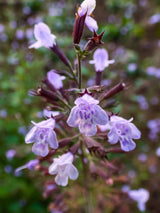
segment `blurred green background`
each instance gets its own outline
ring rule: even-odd
[[[41,79],[45,76],[46,72],[53,68],[65,70],[64,66],[53,53],[44,48],[33,50],[28,49],[29,44],[34,42],[33,32],[34,24],[42,21],[49,25],[52,31],[57,37],[57,42],[72,62],[75,56],[72,41],[72,34],[75,17],[76,6],[80,1],[63,0],[57,1],[48,1],[42,0],[32,1],[0,0],[0,6],[1,10],[0,17],[0,106],[0,133],[1,137],[0,142],[1,146],[0,151],[0,213],[30,213],[35,212],[44,213],[48,212],[47,207],[51,200],[42,198],[43,181],[43,177],[37,172],[24,171],[17,177],[14,172],[16,168],[24,164],[29,160],[35,158],[31,152],[31,148],[24,144],[24,137],[28,130],[31,120],[41,121],[42,111],[45,106],[39,98],[28,95],[28,91],[33,88],[37,88],[41,83]],[[142,132],[142,138],[137,143],[136,150],[125,155],[118,155],[113,157],[120,158],[125,165],[124,173],[129,175],[131,179],[131,186],[133,189],[143,187],[149,190],[150,194],[150,199],[147,204],[147,208],[146,212],[156,213],[160,212],[160,172],[159,167],[160,159],[160,154],[157,150],[160,145],[160,69],[160,2],[157,0],[97,0],[97,6],[94,12],[94,17],[98,22],[99,28],[98,32],[105,30],[103,41],[105,42],[104,46],[109,52],[110,59],[115,59],[116,63],[103,72],[104,82],[109,88],[119,82],[120,79],[128,84],[128,89],[116,97],[116,103],[114,108],[108,110],[121,113],[120,115],[127,119],[134,117],[134,122]],[[83,61],[83,86],[91,84],[95,74],[94,67],[88,63],[88,59],[92,59],[92,55]],[[85,28],[82,44],[83,46],[92,33]],[[11,149],[16,150],[16,155],[11,159],[7,156],[6,152]],[[105,212],[119,212],[121,211],[111,206]],[[129,212],[138,212],[136,205]]]

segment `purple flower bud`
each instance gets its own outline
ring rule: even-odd
[[[49,48],[54,46],[52,45],[56,45],[55,38],[57,37],[53,34],[51,34],[51,32],[49,28],[46,24],[43,23],[39,23],[35,25],[34,30],[34,35],[37,40],[37,42],[29,46],[29,48],[33,48],[37,49],[41,47],[44,47]]]
[[[104,132],[105,128],[109,130],[111,131],[108,134],[108,139],[111,144],[115,144],[119,141],[120,141],[121,149],[127,152],[132,150],[135,149],[136,145],[134,141],[131,139],[138,139],[141,137],[141,133],[133,123],[132,125],[131,121],[134,119],[127,120],[121,117],[113,115],[114,116],[111,116],[109,124],[105,126],[102,126]],[[101,126],[100,127],[101,129]]]
[[[22,170],[27,168],[32,171],[33,171],[35,167],[39,162],[39,160],[37,159],[33,160],[30,160],[29,162],[22,166],[17,168],[15,171],[15,173],[17,173]]]
[[[58,148],[58,142],[56,137],[56,133],[53,130],[53,129],[55,125],[55,120],[51,118],[50,119],[36,123],[32,122],[35,126],[29,131],[25,138],[25,142],[28,143],[34,143],[32,147],[32,151],[37,155],[42,155],[40,156],[44,157],[49,153],[48,144],[51,148],[56,149]]]
[[[146,207],[145,209],[145,204],[149,199],[149,192],[145,189],[141,188],[137,190],[130,190],[128,193],[131,199],[135,200],[137,203],[138,209],[141,211],[145,211]]]
[[[58,158],[52,159],[54,160],[52,166],[51,164],[49,168],[49,172],[51,175],[55,175],[56,173],[55,181],[58,185],[65,186],[68,184],[68,178],[70,178],[72,180],[78,179],[77,178],[79,174],[78,171],[74,165],[72,164],[73,160],[73,154],[69,152],[65,154],[64,154]]]
[[[104,49],[97,49],[94,53],[93,58],[94,59],[89,61],[90,64],[94,64],[95,66],[96,73],[97,72],[102,72],[105,68],[109,66],[109,64],[113,64],[114,62],[114,60],[107,60],[109,59],[108,52]]]
[[[55,70],[52,70],[48,72],[47,75],[47,80],[48,80],[50,84],[52,84],[54,88],[59,89],[63,87],[63,82],[61,81],[65,79],[65,77],[60,75],[55,72]]]
[[[99,101],[94,99],[94,98],[87,94],[86,94],[81,97],[76,99],[75,103],[76,105],[76,106],[72,108],[71,112],[67,121],[68,125],[72,127],[79,127],[80,133],[81,133],[87,136],[91,136],[95,135],[97,131],[97,127],[96,126],[97,124],[102,125],[103,125],[107,124],[108,120],[108,117],[105,111],[99,106],[98,105]]]

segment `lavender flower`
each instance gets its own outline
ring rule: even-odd
[[[43,157],[44,157],[49,153],[48,144],[51,148],[56,149],[58,148],[58,144],[55,132],[54,133],[53,129],[55,125],[55,120],[51,118],[50,119],[36,123],[32,121],[32,122],[35,126],[29,131],[25,138],[25,142],[28,144],[28,143],[32,143],[34,142],[32,149],[32,150],[36,155],[40,155]]]
[[[109,56],[108,57],[108,52],[104,49],[97,49],[94,53],[93,58],[94,59],[89,61],[90,64],[94,64],[95,66],[96,73],[97,72],[102,72],[105,68],[109,66],[109,64],[113,64],[114,62],[114,60],[108,60]]]
[[[12,149],[11,149],[7,151],[6,152],[5,154],[8,160],[12,160],[16,154],[16,150]]]
[[[131,199],[135,200],[136,202],[137,200],[137,205],[139,210],[141,211],[145,211],[146,207],[145,208],[145,203],[148,201],[149,197],[149,192],[145,189],[141,188],[137,190],[130,190],[128,193]]]
[[[47,73],[47,78],[50,84],[51,84],[57,89],[59,89],[63,87],[63,82],[61,81],[65,79],[65,77],[63,76],[61,76],[54,71],[56,70],[52,70]]]
[[[55,181],[58,185],[65,186],[68,184],[68,179],[69,177],[72,181],[73,180],[77,179],[78,175],[78,171],[74,165],[72,164],[73,160],[73,154],[69,152],[65,154],[64,154],[58,158],[55,158],[52,165],[51,164],[49,168],[49,172],[52,176],[53,175],[57,174],[55,178]]]
[[[96,6],[96,1],[94,0],[84,0],[80,6],[78,10],[78,15],[81,17],[85,15],[86,13],[85,23],[89,30],[93,32],[94,31],[96,32],[98,30],[98,26],[96,20],[94,20],[91,16],[92,13]]]
[[[81,133],[87,136],[91,136],[95,135],[97,131],[97,127],[96,126],[97,124],[102,125],[103,125],[107,124],[108,120],[108,117],[105,111],[99,106],[98,105],[99,101],[94,99],[94,98],[87,94],[86,94],[81,97],[76,99],[76,100],[74,103],[78,106],[73,107],[67,121],[68,125],[72,127],[79,127],[80,133]]]
[[[39,160],[37,159],[33,160],[30,160],[29,162],[22,166],[17,168],[15,171],[15,173],[17,173],[22,170],[27,168],[32,171],[33,171],[35,167],[39,162]]]
[[[127,152],[132,150],[135,149],[136,145],[134,141],[131,139],[138,139],[141,137],[141,133],[134,124],[130,123],[133,119],[127,120],[121,117],[117,116],[113,115],[115,116],[111,116],[110,121],[108,125],[102,126],[100,126],[100,130],[102,127],[102,131],[109,129],[110,131],[108,134],[108,139],[111,144],[115,144],[119,141],[120,141],[121,149]]]
[[[37,42],[29,46],[29,48],[33,48],[37,49],[41,47],[44,47],[49,48],[54,46],[52,45],[56,45],[55,38],[57,37],[53,34],[51,34],[51,32],[49,28],[46,24],[43,23],[39,23],[35,25],[34,30],[34,35],[37,40]]]

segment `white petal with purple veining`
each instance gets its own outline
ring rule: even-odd
[[[92,136],[96,134],[97,132],[97,128],[95,124],[90,123],[83,120],[81,120],[79,126],[80,133],[81,133],[87,136]]]
[[[108,139],[111,144],[116,144],[118,142],[119,138],[114,129],[110,129],[112,130],[108,133]]]
[[[47,156],[49,152],[48,145],[47,143],[41,143],[43,142],[38,143],[40,142],[35,142],[32,147],[32,150],[34,154],[39,155],[43,157]]]
[[[120,141],[121,149],[127,152],[134,150],[136,146],[136,144],[132,139],[124,137],[125,138],[120,138]]]

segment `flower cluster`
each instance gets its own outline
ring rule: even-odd
[[[50,51],[54,52],[64,65],[66,69],[62,70],[56,69],[47,70],[46,75],[38,89],[29,91],[33,95],[43,97],[45,108],[43,112],[45,119],[37,123],[32,121],[33,126],[25,137],[25,143],[29,144],[33,142],[32,150],[35,155],[38,155],[37,159],[30,161],[16,170],[17,172],[26,168],[30,170],[38,170],[42,171],[44,175],[48,176],[55,175],[55,180],[52,176],[51,190],[59,186],[66,186],[69,179],[76,180],[79,175],[79,171],[73,164],[75,159],[80,158],[81,162],[79,169],[84,168],[85,173],[88,172],[98,175],[104,179],[106,183],[112,185],[113,183],[112,175],[118,174],[119,168],[106,161],[108,153],[122,153],[134,150],[136,146],[135,140],[141,138],[141,133],[138,129],[132,122],[133,118],[127,120],[109,111],[108,102],[107,100],[125,89],[125,84],[120,81],[117,85],[109,89],[102,85],[102,72],[116,61],[109,59],[109,54],[106,49],[100,48],[103,43],[102,39],[104,31],[97,35],[98,26],[96,20],[92,18],[92,13],[96,6],[96,0],[84,0],[80,5],[77,10],[73,33],[73,42],[77,58],[74,62],[76,67],[72,67],[72,64],[67,57],[62,51],[55,41],[56,37],[45,23],[39,23],[34,26],[34,35],[37,41],[28,47],[37,49],[41,47],[45,47]],[[91,87],[87,88],[82,80],[81,61],[94,51],[93,50],[97,48],[93,55],[93,59],[88,62],[95,65],[95,85]],[[140,190],[137,195],[135,191],[130,191],[129,196],[140,203],[138,203],[140,210],[145,210],[145,203],[149,197]],[[92,36],[83,48],[79,44],[83,35],[83,31],[85,24],[92,33]],[[96,157],[104,160],[104,162],[101,161],[99,167],[94,165],[94,160],[90,154],[94,153]],[[63,208],[55,206],[55,210],[61,212]],[[110,149],[111,144],[117,144],[119,140],[120,144]],[[11,152],[7,154],[11,158],[16,154]],[[138,196],[144,196],[144,198],[138,201]],[[107,167],[107,172],[104,171]]]

